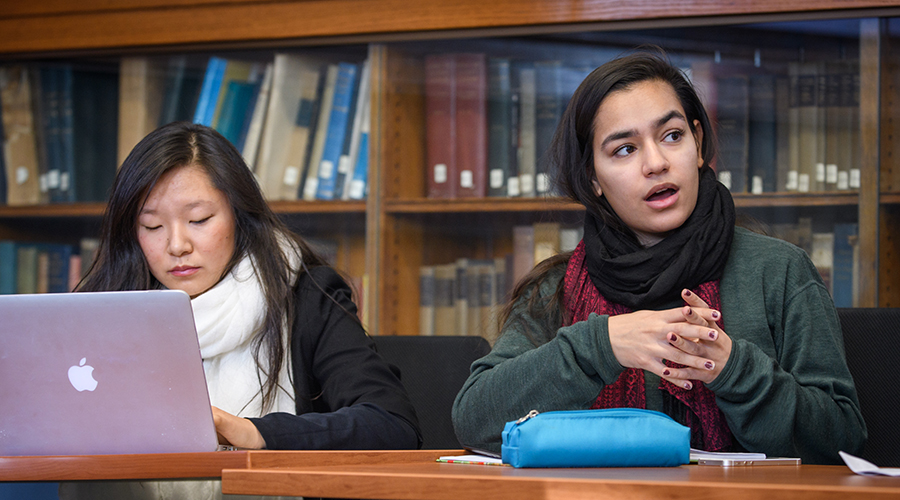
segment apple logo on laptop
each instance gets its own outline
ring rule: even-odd
[[[96,388],[98,383],[93,377],[92,373],[94,369],[91,365],[85,365],[87,358],[82,358],[78,366],[71,366],[68,371],[68,377],[74,388],[80,392],[85,390],[90,391],[94,391]]]

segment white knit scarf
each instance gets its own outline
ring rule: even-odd
[[[284,412],[295,413],[294,398],[291,381],[291,367],[288,325],[283,325],[283,336],[285,348],[285,359],[278,377],[279,386],[271,408],[262,408],[261,381],[265,381],[268,368],[265,358],[261,359],[262,368],[258,368],[251,344],[261,330],[266,312],[264,292],[250,256],[245,256],[225,278],[213,287],[192,300],[192,305],[208,387],[211,404],[231,414],[243,417],[259,417],[269,412]],[[288,258],[292,285],[296,278],[300,260],[299,249],[286,237],[280,237],[281,246]]]

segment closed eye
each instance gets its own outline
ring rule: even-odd
[[[162,227],[160,226],[162,225],[152,226],[143,225],[144,229],[148,231],[153,231],[158,229]]]
[[[201,225],[210,220],[212,216],[209,216],[202,219],[191,221],[190,221],[192,224]]]

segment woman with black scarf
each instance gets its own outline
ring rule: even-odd
[[[728,190],[717,181],[710,164],[716,152],[707,115],[690,82],[659,53],[639,52],[609,62],[590,74],[574,94],[556,132],[549,154],[561,192],[585,206],[584,238],[574,252],[547,259],[519,283],[503,315],[501,334],[490,354],[473,364],[472,373],[454,403],[453,422],[462,444],[499,451],[503,425],[532,411],[622,407],[646,408],[663,412],[691,429],[691,447],[714,451],[748,451],[803,458],[804,463],[839,463],[838,451],[859,452],[866,435],[853,382],[844,359],[840,327],[830,295],[805,252],[791,244],[735,227],[734,203]]]

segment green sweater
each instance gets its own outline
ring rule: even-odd
[[[716,394],[716,401],[739,445],[748,451],[802,458],[805,463],[840,463],[838,452],[859,453],[867,435],[860,411],[855,388],[844,358],[842,336],[834,304],[806,252],[786,242],[737,228],[720,287],[724,331],[734,340],[731,355],[719,376],[706,386]],[[607,327],[608,316],[591,314],[588,320],[558,329],[555,336],[526,313],[523,300],[519,301],[490,354],[472,364],[471,374],[454,402],[452,417],[457,435],[463,445],[499,451],[504,423],[523,416],[533,409],[540,411],[588,409],[604,386],[615,381],[623,369],[612,353]],[[545,296],[553,294],[564,275],[565,265],[555,267],[537,293]],[[526,336],[524,324],[537,339],[539,348]]]

